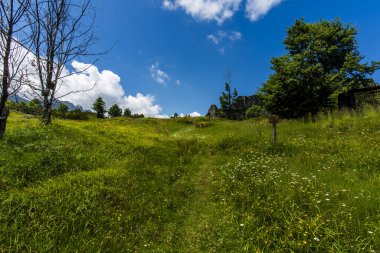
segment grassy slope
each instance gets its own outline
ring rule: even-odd
[[[137,252],[228,252],[232,251],[297,252],[331,251],[336,252],[367,252],[380,250],[380,151],[380,112],[369,109],[365,114],[353,116],[346,114],[322,118],[317,123],[283,122],[279,125],[279,146],[272,147],[270,127],[265,121],[249,121],[239,122],[217,121],[212,127],[201,129],[168,120],[138,119],[134,120],[122,119],[83,122],[57,121],[52,127],[44,127],[35,120],[12,114],[6,140],[0,143],[0,251],[118,252],[122,251]]]

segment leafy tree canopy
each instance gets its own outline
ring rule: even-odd
[[[131,110],[128,108],[127,107],[124,111],[124,116],[127,117],[131,117],[132,115]]]
[[[284,43],[289,53],[284,56],[272,59],[272,68],[274,72],[261,89],[261,93],[266,109],[270,112],[289,118],[296,118],[305,116],[309,114],[315,115],[322,110],[336,107],[338,94],[354,88],[373,86],[375,81],[370,77],[380,68],[380,62],[362,63],[363,57],[359,52],[356,39],[357,31],[353,26],[342,24],[340,20],[330,21],[322,21],[314,23],[306,23],[303,19],[296,21],[294,25],[288,29]]]
[[[116,104],[115,104],[109,109],[108,113],[111,118],[118,117],[122,116],[122,109]]]

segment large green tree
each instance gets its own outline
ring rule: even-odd
[[[356,39],[357,31],[353,26],[342,24],[340,20],[328,21],[322,21],[314,23],[307,23],[303,19],[296,21],[294,25],[288,29],[284,43],[289,53],[284,56],[272,59],[272,68],[274,72],[261,89],[261,94],[265,106],[268,111],[289,118],[296,118],[305,116],[309,114],[315,115],[322,110],[336,107],[338,94],[351,89],[371,86],[375,84],[371,76],[380,66],[379,62],[362,63],[363,58],[358,49],[358,44]]]

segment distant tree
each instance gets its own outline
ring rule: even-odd
[[[111,118],[118,117],[122,116],[122,109],[116,104],[112,106],[111,107],[108,112],[108,113]]]
[[[31,114],[37,116],[42,114],[42,102],[37,98],[35,98],[27,103],[26,109],[28,114]]]
[[[69,110],[69,108],[66,104],[62,103],[60,103],[56,111],[56,115],[61,118],[65,118]]]
[[[95,110],[97,117],[97,118],[101,118],[101,119],[105,118],[106,109],[106,105],[102,98],[103,97],[98,97],[94,103],[92,109]]]
[[[76,109],[71,111],[70,111],[66,114],[65,118],[72,120],[87,120],[89,119],[89,115],[91,115],[91,113],[85,112],[80,111],[82,110]]]
[[[126,117],[131,117],[132,115],[131,110],[128,108],[127,107],[124,111],[124,112],[123,116]]]
[[[178,118],[179,117],[178,113],[174,113],[173,118]]]
[[[144,114],[133,114],[132,117],[135,118],[144,118],[145,117]]]
[[[220,101],[221,107],[220,111],[223,117],[230,119],[233,119],[234,117],[233,105],[235,102],[238,96],[238,93],[236,89],[235,88],[233,92],[231,92],[231,88],[229,83],[227,81],[225,84],[225,92],[222,92],[222,96],[220,96]]]
[[[234,105],[237,99],[238,95],[238,93],[236,89],[233,90],[233,92],[231,91],[232,79],[232,71],[229,69],[227,69],[225,77],[225,90],[219,98],[221,106],[220,113],[222,117],[229,119],[235,119],[236,117],[234,107]]]
[[[284,43],[289,53],[284,56],[272,59],[272,68],[274,72],[261,89],[261,93],[265,107],[270,112],[288,118],[294,118],[303,117],[310,114],[314,115],[323,110],[336,107],[338,94],[354,88],[368,87],[374,85],[374,81],[371,77],[375,71],[380,68],[380,62],[362,63],[363,57],[359,52],[356,38],[357,32],[355,28],[350,25],[343,25],[340,20],[330,21],[322,21],[315,23],[307,23],[303,20],[297,20],[287,32],[287,36]]]

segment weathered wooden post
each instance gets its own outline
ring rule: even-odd
[[[277,141],[277,125],[280,121],[280,119],[278,115],[271,115],[269,118],[269,123],[271,123],[273,128],[273,137],[274,145],[276,145]]]

